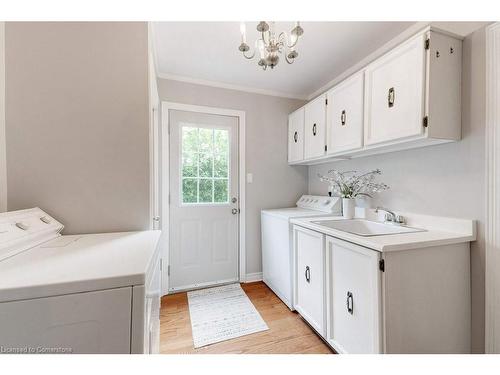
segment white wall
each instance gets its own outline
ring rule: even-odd
[[[0,21],[0,212],[7,210],[7,195],[6,155],[5,132],[5,23]]]
[[[13,210],[39,206],[65,224],[65,233],[81,233],[123,231],[148,229],[150,224],[149,201],[149,119],[148,96],[148,31],[146,22],[7,22],[5,27],[6,55],[6,120],[8,199],[8,209]]]
[[[484,276],[485,174],[485,35],[484,28],[467,37],[464,41],[463,49],[462,102],[462,140],[456,143],[398,152],[309,167],[309,193],[314,194],[325,194],[328,187],[317,179],[317,173],[326,173],[329,169],[352,170],[362,171],[379,168],[384,172],[380,179],[390,185],[390,190],[381,194],[375,202],[395,210],[435,215],[474,219],[478,220],[478,239],[471,248],[472,310],[472,347],[474,352],[484,352]]]
[[[307,167],[288,167],[287,162],[287,124],[288,114],[303,104],[300,100],[282,98],[194,84],[162,79],[158,80],[160,98],[164,101],[241,110],[246,111],[246,173],[253,173],[253,183],[246,186],[246,260],[247,274],[262,272],[260,236],[260,210],[266,208],[273,208],[294,206],[298,197],[307,192]]]

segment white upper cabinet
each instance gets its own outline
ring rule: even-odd
[[[327,146],[328,154],[335,154],[341,152],[360,149],[363,144],[363,85],[364,79],[362,71],[327,92],[327,138],[328,136]]]
[[[304,106],[296,111],[289,115],[288,126],[288,162],[291,163],[305,159],[304,158]]]
[[[305,106],[305,123],[304,130],[305,136],[304,159],[310,159],[320,157],[326,154],[326,96],[322,95],[317,98]]]
[[[367,67],[365,71],[366,88],[365,93],[365,121],[364,144],[369,145],[414,136],[421,135],[424,130],[425,103],[426,35],[419,35],[390,52]]]
[[[293,159],[292,164],[314,164],[439,144],[461,140],[461,86],[462,40],[435,30],[429,27],[410,39],[391,50],[313,101],[305,105],[304,142],[304,154],[302,159]]]

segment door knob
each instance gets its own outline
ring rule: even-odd
[[[233,202],[231,203],[236,203],[237,202],[237,198],[235,197],[233,197],[231,201]]]
[[[232,212],[233,215],[235,215],[239,213],[239,209],[235,208],[233,208],[231,212]]]

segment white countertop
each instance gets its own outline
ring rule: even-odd
[[[110,233],[79,235],[66,235],[53,239],[0,262],[0,302],[43,297],[96,290],[106,289],[145,284],[146,275],[149,269],[154,266],[151,261],[159,250],[158,243],[161,231],[141,231],[137,232]]]
[[[314,221],[327,220],[347,220],[342,217],[336,216],[316,218],[304,218],[292,219],[291,223],[303,227],[343,240],[381,252],[397,251],[421,248],[475,241],[476,237],[475,221],[460,219],[431,217],[420,215],[409,216],[409,226],[427,230],[420,232],[395,234],[372,236],[361,236],[327,227],[319,224],[315,224]]]

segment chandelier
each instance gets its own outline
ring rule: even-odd
[[[265,70],[269,67],[272,69],[279,63],[279,54],[283,53],[287,63],[292,64],[299,55],[295,48],[300,37],[304,31],[297,21],[294,27],[291,31],[290,38],[284,31],[276,35],[274,22],[260,21],[256,28],[261,35],[255,42],[255,47],[253,52],[250,56],[250,48],[246,41],[246,27],[245,23],[241,23],[240,27],[241,37],[241,42],[239,49],[246,59],[253,59],[257,51],[259,51],[260,58],[257,64]]]

